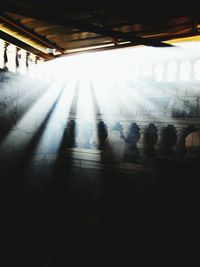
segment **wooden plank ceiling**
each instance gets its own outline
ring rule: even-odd
[[[106,6],[102,7],[86,6],[80,7],[71,7],[64,1],[58,0],[54,1],[55,5],[51,5],[51,1],[21,0],[3,0],[0,6],[0,38],[9,40],[9,36],[21,42],[21,45],[26,47],[25,49],[35,53],[47,59],[83,51],[92,51],[110,49],[138,45],[144,45],[160,47],[171,46],[169,40],[173,39],[199,35],[200,31],[200,24],[199,22],[200,16],[194,12],[186,10],[162,13],[152,7],[148,11],[148,15],[144,14],[147,6],[142,5],[137,9],[133,9],[131,5],[122,4],[114,8]]]

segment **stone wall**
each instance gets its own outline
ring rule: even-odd
[[[0,157],[3,159],[16,159],[18,155],[18,152],[22,151],[24,146],[28,144],[38,129],[40,125],[39,124],[38,118],[40,110],[43,107],[34,108],[34,112],[31,116],[27,116],[27,114],[30,114],[32,109],[37,106],[37,101],[44,95],[49,86],[48,82],[41,81],[34,79],[33,80],[30,76],[26,76],[6,71],[1,71],[0,74],[0,143],[1,141]]]

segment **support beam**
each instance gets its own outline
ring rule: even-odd
[[[0,31],[0,38],[4,39],[3,40],[13,44],[21,48],[38,56],[44,59],[49,60],[55,58],[51,56],[52,55],[46,54],[29,45],[23,42],[8,34],[2,31]]]
[[[73,54],[79,54],[87,52],[87,53],[98,52],[109,50],[118,49],[129,47],[133,46],[132,45],[130,42],[126,43],[127,42],[121,42],[123,43],[119,43],[117,46],[112,43],[113,44],[106,44],[105,46],[101,45],[96,45],[82,48],[78,49],[69,49],[69,53],[67,48],[65,51],[65,56],[69,56]],[[57,55],[56,58],[62,57],[64,55]]]
[[[196,36],[200,36],[200,31],[196,31],[194,32],[191,28],[191,32],[184,33],[180,34],[175,34],[172,36],[170,37],[172,38],[167,37],[163,37],[162,40],[165,40],[170,42],[170,40],[180,39],[185,38],[191,37],[191,38]]]
[[[58,46],[57,45],[52,43],[48,40],[45,38],[41,36],[35,32],[29,29],[20,23],[16,21],[6,14],[2,13],[0,13],[0,22],[1,20],[4,24],[5,23],[10,26],[16,30],[20,31],[28,37],[40,42],[42,44],[48,47],[49,48],[55,49],[61,53],[62,54],[63,54],[63,50]]]
[[[92,24],[78,20],[75,20],[65,17],[63,13],[58,14],[52,7],[48,6],[48,12],[43,9],[35,8],[35,6],[31,6],[31,8],[27,6],[23,6],[19,4],[13,4],[15,3],[10,4],[4,1],[1,6],[1,10],[16,13],[22,15],[31,17],[42,20],[49,21],[49,22],[59,24],[64,26],[78,29],[82,31],[88,32],[92,32],[104,36],[112,37],[114,39],[132,42],[132,45],[142,45],[160,47],[164,47],[173,46],[159,41],[146,38],[139,37],[134,35],[130,33],[121,32]]]

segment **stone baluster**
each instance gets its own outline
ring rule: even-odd
[[[34,65],[37,65],[40,58],[38,57],[40,56],[36,56],[35,59],[34,63],[36,64]]]
[[[104,150],[105,146],[105,141],[108,135],[107,126],[104,122],[105,121],[100,120],[97,125],[97,132],[99,145],[98,143],[98,149],[103,150]]]
[[[92,125],[92,135],[90,140],[91,148],[94,149],[98,149],[99,145],[98,128],[97,130],[98,125],[97,127],[97,122],[95,121]]]
[[[139,153],[137,145],[137,143],[139,139],[140,134],[139,133],[139,128],[137,124],[135,123],[131,123],[129,129],[128,127],[128,132],[129,133],[125,134],[125,145],[126,143],[125,150],[125,161],[130,162],[137,162],[139,158]]]
[[[163,141],[163,133],[164,127],[162,126],[158,126],[160,125],[156,126],[157,130],[157,140],[154,146],[155,154],[157,156],[158,156],[162,155],[163,151],[162,143]]]
[[[177,138],[175,145],[173,146],[173,150],[174,154],[176,157],[180,157],[183,156],[186,151],[185,148],[185,139],[184,128],[179,126],[175,126],[176,130],[176,134]]]
[[[15,65],[17,71],[19,67],[19,54],[20,48],[16,47],[15,50],[16,48],[15,53]]]
[[[25,62],[26,69],[28,72],[29,66],[29,62],[30,52],[26,51],[26,55]]]
[[[70,120],[67,124],[67,126],[65,130],[65,142],[68,148],[73,148],[77,147],[76,139],[77,135],[76,122],[74,120]]]
[[[4,62],[3,63],[4,67],[2,68],[7,69],[8,69],[7,66],[8,59],[7,52],[8,47],[10,44],[6,42],[4,44],[4,59],[3,57]]]

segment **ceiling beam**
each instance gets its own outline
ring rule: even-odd
[[[48,5],[48,10],[40,9],[34,6],[23,6],[19,4],[10,3],[3,1],[3,3],[0,7],[2,11],[6,11],[16,13],[22,15],[39,19],[62,25],[68,27],[75,28],[87,32],[92,32],[97,34],[101,34],[103,36],[107,36],[111,37],[116,40],[121,40],[128,41],[132,42],[132,45],[142,45],[160,47],[162,47],[173,46],[160,41],[154,40],[133,35],[134,34],[122,32],[114,30],[108,28],[85,22],[78,20],[74,20],[70,18],[65,17],[63,13],[58,14],[56,10]]]
[[[0,38],[7,42],[15,45],[20,48],[21,48],[38,56],[44,59],[49,60],[55,58],[55,57],[48,54],[46,54],[35,48],[10,35],[0,30]]]
[[[66,49],[65,54],[65,56],[69,56],[73,54],[81,54],[86,52],[89,53],[96,52],[100,52],[108,50],[119,49],[130,47],[133,45],[129,42],[121,42],[123,43],[119,43],[117,46],[112,43],[105,44],[105,46],[101,44],[99,44],[82,48]],[[56,58],[58,58],[62,56],[63,55],[57,55]]]
[[[192,28],[191,31],[186,33],[174,34],[170,36],[162,37],[162,40],[167,41],[173,40],[186,38],[191,37],[200,36],[200,31],[195,31],[197,32],[192,31]],[[158,39],[159,41],[159,38]]]
[[[9,16],[7,14],[1,13],[0,14],[0,22],[1,20],[4,24],[5,23],[13,28],[18,31],[19,31],[24,34],[28,37],[40,42],[40,43],[44,45],[48,48],[56,49],[58,51],[62,54],[63,54],[63,49],[62,49],[58,46],[55,44],[54,44],[45,38],[41,36],[35,32],[26,27],[19,22],[13,19]]]

